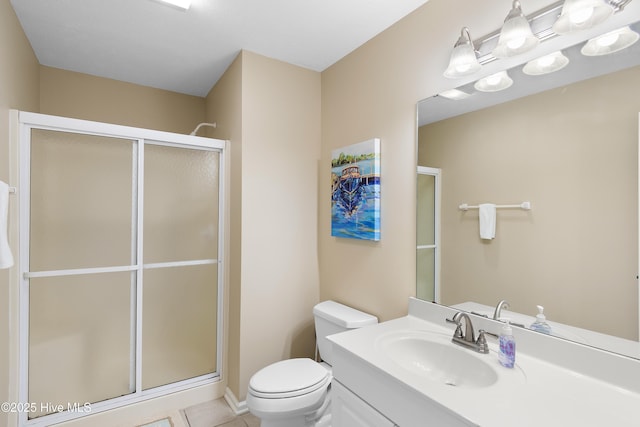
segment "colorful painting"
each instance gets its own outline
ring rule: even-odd
[[[332,207],[332,220],[331,235],[338,237],[380,241],[380,140],[376,138],[369,140],[332,151],[332,168],[331,179],[332,191],[331,195]]]

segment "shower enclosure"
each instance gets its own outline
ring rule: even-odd
[[[20,415],[20,425],[48,425],[216,381],[220,378],[222,332],[224,157],[225,141],[20,112],[19,117],[19,171],[20,275],[20,401],[28,407]]]

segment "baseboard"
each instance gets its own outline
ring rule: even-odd
[[[240,415],[244,414],[248,412],[248,408],[245,400],[240,402],[231,390],[227,387],[224,394],[224,398],[236,415]]]

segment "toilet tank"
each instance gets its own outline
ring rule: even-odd
[[[315,322],[316,336],[317,344],[321,359],[330,365],[333,365],[332,356],[332,343],[325,338],[330,335],[378,323],[378,319],[374,316],[333,301],[325,301],[316,305],[313,310]]]

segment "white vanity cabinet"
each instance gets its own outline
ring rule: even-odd
[[[397,425],[395,424],[375,409],[334,379],[332,383],[332,427],[393,427]]]

